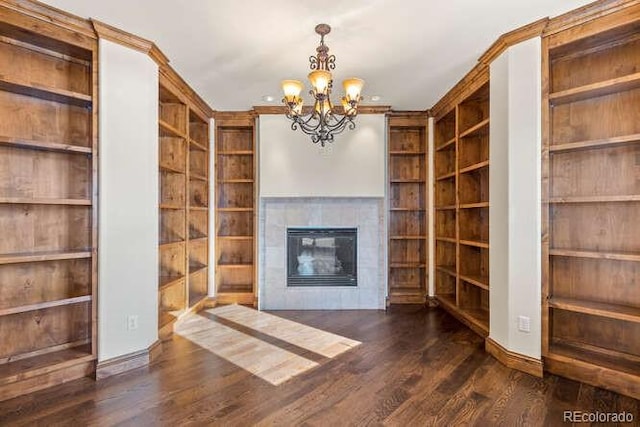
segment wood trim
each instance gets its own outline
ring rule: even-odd
[[[160,64],[159,69],[160,74],[173,83],[179,92],[187,97],[191,109],[200,116],[201,119],[206,120],[214,116],[214,111],[195,91],[168,63]],[[164,56],[158,48],[154,48],[149,56],[160,55]]]
[[[631,397],[636,399],[640,399],[640,377],[631,373],[617,370],[585,361],[561,355],[549,355],[544,358],[544,368],[547,372],[598,387],[614,391]]]
[[[46,372],[41,375],[24,378],[19,381],[0,386],[0,401],[7,400],[19,396],[47,388],[92,375],[95,369],[95,362],[91,357],[91,360],[84,360],[69,365],[59,369],[54,369]]]
[[[478,62],[461,80],[430,109],[431,116],[438,120],[454,108],[456,104],[479,88],[489,80],[489,68],[487,64]]]
[[[253,106],[252,111],[254,111],[256,115],[284,115],[287,111],[287,107],[283,105],[281,106]],[[391,110],[391,106],[370,106],[362,105],[358,107],[358,114],[388,114]],[[306,106],[302,108],[304,114],[308,114],[312,111],[312,106]],[[336,106],[335,111],[339,114],[343,114],[343,108]]]
[[[144,53],[149,54],[153,45],[151,41],[112,26],[98,20],[92,18],[90,21],[98,37]]]
[[[161,354],[162,348],[161,341],[157,340],[147,348],[142,350],[120,356],[98,363],[96,369],[96,380],[100,380],[141,367],[147,366]]]
[[[600,0],[586,5],[550,19],[543,33],[543,36],[552,35],[572,27],[583,24],[587,22],[606,15],[616,12],[625,8],[640,5],[640,0]]]
[[[485,338],[485,350],[498,360],[502,364],[510,368],[518,370],[537,377],[543,377],[543,366],[542,361],[531,357],[510,351],[505,348],[490,337]]]
[[[90,22],[87,20],[78,16],[38,1],[24,0],[0,0],[0,6],[9,9],[13,10],[25,16],[38,19],[81,35],[94,40],[96,37]]]
[[[253,127],[255,122],[255,118],[259,115],[253,110],[247,111],[234,111],[226,112],[216,111],[214,114],[215,123],[216,127]]]
[[[514,45],[534,37],[541,36],[549,21],[548,17],[539,20],[518,28],[512,31],[502,34],[480,57],[478,61],[481,63],[488,65],[508,48]]]
[[[88,21],[67,14],[59,10],[36,2],[0,0],[0,23],[6,35],[34,45],[86,60],[91,60],[86,51],[93,50],[96,38],[95,34]]]
[[[617,28],[627,25],[636,25],[636,29],[640,18],[640,0],[634,0],[621,2],[615,1],[603,3],[610,3],[610,8],[598,8],[594,13],[582,15],[555,31],[548,31],[542,35],[549,38],[549,49],[553,50],[563,45]]]
[[[207,298],[204,301],[202,309],[208,309],[217,307],[217,299],[215,296],[211,297],[211,296]]]
[[[394,111],[387,114],[388,120],[388,125],[391,127],[428,127],[428,122],[429,117],[427,111],[409,112]]]

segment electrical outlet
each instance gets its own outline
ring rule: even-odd
[[[138,316],[136,315],[129,315],[127,318],[127,329],[130,330],[136,330],[138,327]]]
[[[529,333],[530,331],[530,318],[526,316],[519,316],[518,319],[518,330],[522,332],[526,332]]]

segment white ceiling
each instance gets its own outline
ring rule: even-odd
[[[339,83],[346,77],[357,76],[366,80],[363,96],[382,96],[378,104],[389,105],[398,110],[422,110],[430,107],[456,83],[475,63],[478,57],[503,33],[547,16],[553,16],[591,2],[587,0],[328,0],[321,1],[273,0],[44,0],[49,4],[85,18],[92,17],[155,42],[168,57],[178,73],[216,110],[246,110],[255,105],[280,105],[280,81],[289,77],[306,81],[309,56],[314,53],[320,38],[314,33],[315,25],[324,21],[333,27],[325,42],[337,57],[334,78]],[[271,94],[277,101],[268,104],[261,98]],[[337,93],[342,91],[341,85],[336,83]],[[365,99],[364,104],[377,104]]]

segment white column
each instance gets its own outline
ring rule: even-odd
[[[490,73],[491,82],[490,171],[490,274],[491,282],[490,305],[491,314],[490,337],[508,350],[539,359],[541,355],[541,220],[540,212],[541,160],[541,40],[537,37],[511,47],[491,64]],[[519,330],[519,317],[529,318],[530,332]]]
[[[99,43],[99,129],[99,226],[98,359],[102,361],[147,348],[157,340],[158,302],[158,67],[146,54],[101,39]],[[128,323],[131,316],[135,317],[134,326]]]

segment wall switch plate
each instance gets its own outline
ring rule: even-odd
[[[526,316],[519,316],[518,319],[518,330],[522,332],[530,332],[530,318]]]
[[[138,327],[138,316],[136,315],[129,315],[127,318],[127,329],[130,330],[136,330]]]

